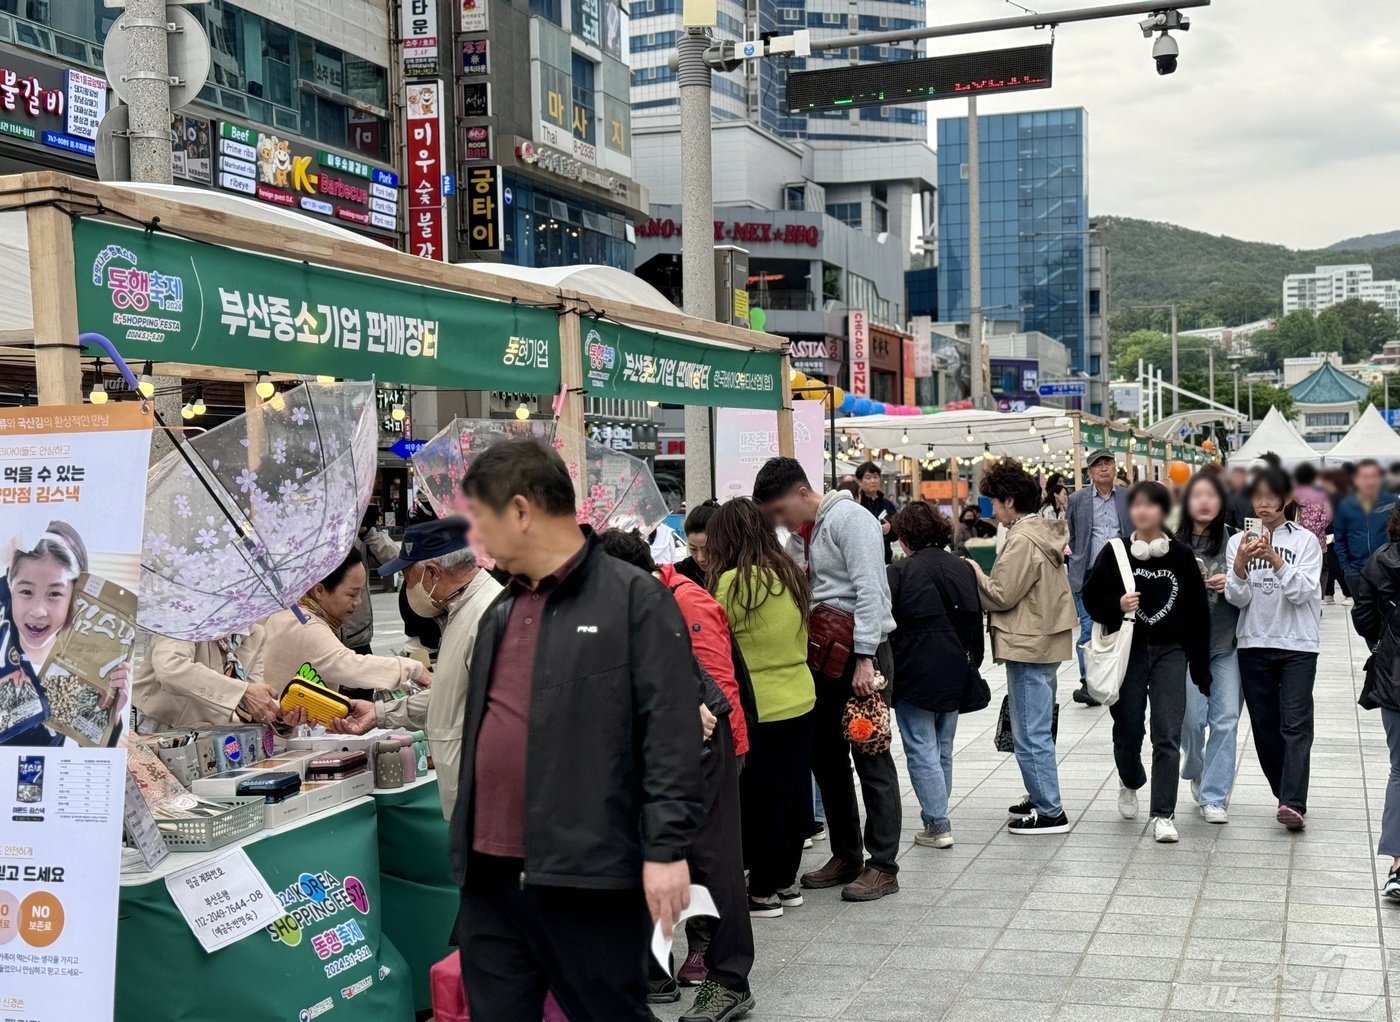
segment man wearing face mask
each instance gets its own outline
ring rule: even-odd
[[[399,557],[378,569],[383,577],[402,570],[407,601],[415,614],[438,621],[442,631],[433,689],[390,702],[353,701],[350,716],[332,723],[331,730],[358,735],[377,726],[425,731],[434,761],[444,817],[450,819],[456,796],[468,672],[482,615],[503,589],[479,564],[467,543],[467,522],[459,516],[411,525],[405,532]]]

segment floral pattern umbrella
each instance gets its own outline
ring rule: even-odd
[[[371,496],[377,458],[378,433],[373,382],[329,384],[305,383],[278,395],[253,410],[180,444],[150,470],[137,622],[150,632],[197,642],[225,636],[295,602],[345,558]]]
[[[578,520],[599,530],[610,528],[636,529],[647,536],[670,512],[652,473],[644,461],[590,439],[583,442],[583,464],[566,458],[571,478],[585,477],[584,497],[577,510]],[[567,431],[554,421],[457,418],[412,456],[415,486],[426,495],[439,516],[464,512],[459,499],[461,481],[476,456],[503,439],[524,435],[533,436],[563,452],[567,446]]]

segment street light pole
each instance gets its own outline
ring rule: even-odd
[[[973,406],[980,410],[988,407],[985,399],[986,383],[983,377],[983,300],[981,254],[980,181],[980,132],[976,94],[972,93],[968,98],[967,132],[968,148],[968,208],[969,330],[971,360],[969,381]]]
[[[1180,388],[1181,384],[1179,372],[1178,340],[1178,325],[1177,306],[1174,301],[1170,306],[1170,317],[1171,355],[1172,359],[1171,370],[1174,385]],[[1179,395],[1177,391],[1172,392],[1172,413],[1176,414],[1179,410]]]

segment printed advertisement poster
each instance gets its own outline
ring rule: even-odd
[[[152,419],[138,401],[120,404],[0,408],[0,616],[0,745],[29,747],[108,746],[117,740],[129,691],[136,632],[135,621]]]
[[[120,858],[125,782],[125,750],[105,749],[0,747],[0,797],[7,808],[0,862],[0,1018],[37,1022],[110,1022],[113,1018]]]
[[[764,462],[779,455],[776,412],[758,409],[718,408],[715,414],[715,492],[721,501],[738,496],[751,496],[755,477]],[[793,424],[795,457],[802,464],[813,487],[822,491],[829,473],[824,458],[825,407],[821,401],[794,400]]]

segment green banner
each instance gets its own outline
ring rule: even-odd
[[[560,384],[558,317],[553,310],[512,304],[371,276],[377,248],[365,247],[365,274],[336,270],[89,220],[73,224],[79,329],[107,335],[128,362],[149,360],[398,383],[535,394],[554,393]]]
[[[1167,459],[1167,445],[1165,441],[1153,439],[1149,441],[1150,446],[1149,449],[1150,457],[1155,461],[1163,461]]]
[[[777,409],[782,407],[781,378],[783,357],[775,352],[754,352],[720,347],[630,327],[608,321],[584,319],[582,351],[585,392],[591,397],[648,400],[673,404],[718,407]]]

